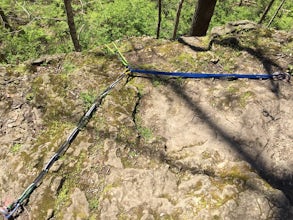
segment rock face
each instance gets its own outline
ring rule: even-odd
[[[246,80],[180,79],[135,75],[117,86],[104,100],[95,115],[66,152],[52,167],[40,186],[33,192],[20,219],[226,219],[292,219],[293,156],[292,147],[293,120],[291,116],[293,88],[291,84],[282,81],[260,80]],[[116,57],[107,55],[102,47],[88,53],[63,55],[38,60],[24,66],[0,68],[0,142],[1,146],[0,161],[0,197],[5,203],[14,201],[39,173],[94,100],[124,69]],[[131,65],[139,68],[172,71],[206,72],[261,73],[290,70],[293,64],[291,48],[293,37],[289,34],[261,29],[229,33],[210,42],[205,38],[193,39],[183,38],[183,42],[157,41],[151,38],[129,39],[119,45]]]
[[[63,219],[69,219],[67,220],[73,219],[77,219],[79,220],[84,219],[88,219],[89,217],[89,205],[84,192],[83,192],[78,188],[76,188],[70,196],[72,201],[72,203],[67,209]]]
[[[281,95],[285,105],[268,89],[270,82],[258,82],[244,81],[224,82],[210,81],[189,81],[182,88],[172,83],[166,86],[153,89],[143,101],[147,108],[142,107],[142,119],[147,127],[152,126],[155,133],[166,138],[164,159],[170,168],[175,167],[193,175],[186,177],[187,181],[181,180],[178,186],[179,196],[175,197],[176,193],[170,193],[171,197],[183,204],[179,218],[190,218],[186,207],[191,206],[193,210],[197,208],[199,203],[208,202],[210,207],[192,214],[199,219],[210,219],[218,217],[222,218],[241,219],[245,217],[249,219],[283,218],[285,210],[281,208],[289,205],[288,201],[282,192],[274,190],[265,182],[260,177],[274,184],[277,179],[285,182],[292,173],[292,160],[286,155],[281,156],[280,151],[277,146],[281,145],[285,152],[290,152],[290,129],[284,128],[289,112],[285,113],[291,99],[289,94],[293,92],[291,85],[284,84],[284,89]],[[281,118],[271,118],[263,113],[267,111],[278,113],[284,112],[283,123]],[[293,186],[288,180],[286,188],[279,185],[281,190],[289,189]],[[278,208],[274,210],[270,209],[277,204],[283,204]],[[186,194],[180,195],[184,191],[179,189],[187,190]],[[183,203],[179,198],[186,198]],[[280,123],[276,128],[276,123]],[[280,130],[285,132],[280,134]]]
[[[213,28],[211,32],[211,35],[214,36],[221,36],[234,33],[246,31],[249,31],[257,29],[257,24],[251,21],[247,20],[241,20],[243,21],[229,22],[227,25]]]

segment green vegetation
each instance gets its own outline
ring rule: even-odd
[[[63,64],[64,74],[67,74],[71,72],[76,69],[76,66],[70,62],[68,61]]]
[[[56,142],[57,144],[59,140],[61,140],[64,135],[64,131],[65,132],[73,128],[73,125],[69,123],[66,123],[58,121],[51,121],[48,125],[47,129],[42,132],[42,133],[36,141],[35,145],[37,147],[42,144],[49,140],[50,140],[52,145],[54,145]]]
[[[10,150],[12,153],[16,153],[19,152],[20,148],[21,150],[22,145],[18,143],[17,143],[13,145]]]
[[[88,92],[81,92],[80,96],[83,101],[85,107],[88,108],[92,105],[95,100],[95,94],[92,92],[86,91]]]
[[[141,126],[138,126],[138,130],[140,134],[145,140],[149,140],[153,138],[153,134],[150,128],[145,127]]]
[[[99,199],[97,198],[92,198],[89,202],[89,207],[91,210],[96,209],[99,207]]]
[[[149,128],[144,126],[142,122],[142,118],[141,120],[140,116],[136,116],[136,120],[135,118],[136,123],[136,127],[138,131],[140,136],[146,141],[152,140],[150,139],[154,138],[154,136],[152,130]]]
[[[251,20],[255,22],[259,21],[261,16],[269,2],[269,0],[265,0],[247,1],[240,6],[239,5],[239,1],[229,0],[224,1],[218,1],[217,5],[215,9],[215,13],[213,17],[211,26],[223,25],[228,22],[239,20]],[[288,30],[292,29],[293,19],[293,10],[292,12],[293,2],[291,1],[287,1],[272,24],[271,27],[278,29]],[[281,1],[276,1],[273,5],[266,18],[262,24],[267,25],[269,21],[272,17],[279,5]]]
[[[58,194],[56,201],[56,207],[58,208],[64,204],[64,203],[68,202],[70,198],[69,197],[69,186],[67,182],[65,180],[65,182],[60,191]]]
[[[0,2],[0,7],[3,11],[11,28],[6,28],[2,19],[0,19],[0,63],[18,63],[28,59],[36,58],[43,54],[65,53],[73,50],[73,46],[69,36],[69,32],[64,7],[62,0],[41,1],[12,0],[4,0]],[[80,43],[85,50],[122,38],[136,36],[155,36],[157,21],[157,3],[153,0],[138,0],[128,1],[124,0],[108,1],[73,0],[72,3],[75,15],[74,19],[76,24],[77,32]],[[246,1],[240,7],[238,1],[228,0],[226,1],[218,1],[215,12],[210,25],[210,28],[232,21],[247,19],[257,22],[269,1],[267,0]],[[171,0],[169,1],[163,1],[162,10],[161,38],[170,38],[172,34],[178,4],[178,0]],[[274,21],[271,26],[278,29],[288,30],[292,29],[293,19],[293,1],[286,1],[283,7]],[[177,36],[188,34],[190,27],[196,3],[192,0],[186,0],[183,6]],[[268,14],[264,24],[268,23],[279,4],[277,0]]]

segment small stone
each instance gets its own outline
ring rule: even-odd
[[[51,189],[50,187],[51,191],[52,191],[57,195],[59,190],[60,190],[63,184],[64,180],[64,178],[60,177],[56,177],[53,181],[51,185]]]
[[[4,77],[6,73],[6,68],[5,67],[1,67],[0,65],[0,77]]]
[[[219,62],[219,58],[214,58],[210,60],[213,64],[217,64]]]
[[[141,218],[141,220],[154,220],[155,219],[154,216],[147,212],[148,213],[144,213],[144,214]]]

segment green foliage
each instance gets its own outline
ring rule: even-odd
[[[10,150],[12,153],[16,153],[19,152],[20,148],[21,150],[22,145],[18,143],[17,143],[13,145]]]
[[[72,187],[72,182],[69,181],[71,180],[65,180],[65,181],[62,186],[62,187],[58,193],[57,197],[55,201],[55,208],[58,210],[62,209],[62,207],[67,206],[70,201],[70,191]]]
[[[12,32],[4,27],[0,18],[0,62],[18,63],[28,59],[36,58],[43,54],[65,53],[74,50],[69,33],[66,16],[64,9],[63,0],[52,0],[48,1],[44,0],[35,1],[21,0],[1,0],[0,5],[7,17],[10,25],[14,31]],[[85,0],[81,1],[75,0],[72,3],[75,15],[75,22],[80,43],[85,50],[119,39],[127,37],[148,35],[149,36],[155,36],[157,25],[157,1],[153,0],[107,0],[103,1],[97,0]],[[218,0],[215,12],[210,25],[210,28],[233,21],[246,19],[258,22],[269,0],[263,0],[247,1],[241,6],[239,6],[239,1],[229,0],[222,1]],[[162,12],[161,38],[171,38],[173,31],[175,18],[179,0],[170,0],[168,1],[163,1]],[[293,1],[286,1],[283,7],[274,21],[271,26],[274,28],[286,30],[292,30],[293,18]],[[196,1],[192,0],[185,0],[183,6],[177,34],[178,36],[188,34],[195,9]],[[264,24],[267,24],[280,4],[281,0],[277,0],[268,14]]]
[[[67,74],[71,72],[76,69],[76,66],[71,62],[67,62],[69,61],[65,62],[64,62],[63,66],[64,74]]]
[[[95,94],[92,92],[88,92],[89,91],[85,92],[81,92],[80,96],[83,101],[84,104],[86,108],[88,108],[92,105],[95,100]]]
[[[240,20],[250,20],[255,22],[259,21],[262,14],[270,1],[271,0],[261,0],[249,1],[245,4],[243,6],[239,6],[239,1],[229,0],[219,1],[216,6],[214,15],[211,22],[211,27],[225,24],[228,22]],[[278,14],[278,15],[272,24],[271,27],[279,29],[288,30],[292,29],[293,21],[293,10],[292,12],[293,5],[293,1],[286,1],[282,8]],[[275,12],[280,4],[281,0],[277,0],[273,5],[268,14],[264,22],[263,22],[265,26],[272,17]]]
[[[78,21],[81,26],[83,22],[85,26],[83,32],[81,35],[81,42],[84,47],[88,47],[94,45],[104,44],[112,41],[118,39],[129,36],[154,35],[156,23],[152,22],[156,19],[155,10],[155,4],[144,0],[134,0],[132,1],[118,0],[116,1],[109,1],[109,3],[100,4],[96,4],[93,10],[89,13],[84,15],[82,19]]]
[[[98,198],[94,198],[90,200],[89,203],[89,207],[91,210],[96,209],[99,207],[99,199]]]
[[[29,57],[31,58],[35,58],[39,56],[41,51],[43,50],[44,44],[42,44],[42,39],[46,40],[46,36],[42,29],[36,29],[31,26],[25,26],[23,29],[24,32],[20,32],[14,35],[7,34],[6,37],[5,42],[5,46],[2,51],[6,56],[6,59],[14,63],[18,63],[20,61],[25,60],[23,59]],[[0,35],[1,38],[3,38],[3,34],[2,36]]]
[[[177,9],[179,2],[179,0],[170,0],[168,1],[162,1],[162,16],[161,33],[161,37],[166,38],[171,38],[173,33],[174,26],[176,15]],[[192,22],[192,17],[195,10],[195,1],[193,0],[185,0],[183,5],[182,8],[180,20],[177,33],[177,36],[188,34],[190,30],[190,26]],[[157,22],[157,18],[155,18],[154,22]],[[157,11],[154,13],[157,14]]]
[[[0,6],[7,16],[10,24],[15,31],[11,32],[1,27],[0,32],[0,53],[6,57],[1,62],[5,60],[10,63],[18,63],[27,59],[30,59],[38,57],[42,54],[50,54],[64,52],[69,52],[72,48],[71,43],[68,39],[68,29],[62,5],[62,0],[52,0],[50,4],[43,4],[48,1],[37,1],[33,3],[25,1],[6,1],[1,1]]]
[[[143,126],[142,121],[142,120],[138,115],[135,120],[136,120],[136,127],[141,137],[146,141],[148,141],[154,137],[153,132],[150,128]]]

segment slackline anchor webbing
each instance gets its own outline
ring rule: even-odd
[[[116,54],[121,62],[125,67],[128,67],[129,65],[128,61],[126,59],[121,52],[115,43],[113,42],[112,44],[113,48],[109,45],[105,45],[109,51],[113,54]]]
[[[188,78],[205,78],[226,79],[264,79],[283,80],[289,82],[291,77],[290,74],[283,72],[276,72],[272,74],[236,74],[220,73],[214,74],[216,73],[208,73],[178,72],[170,72],[153,70],[135,69],[130,68],[132,67],[128,67],[131,73],[149,74],[154,75],[161,75],[177,77]]]
[[[26,200],[28,200],[33,191],[40,185],[44,177],[48,172],[55,162],[63,155],[64,155],[67,150],[71,144],[75,139],[81,130],[87,125],[89,121],[92,117],[94,113],[101,104],[106,95],[125,77],[131,72],[126,68],[125,71],[111,84],[98,96],[92,105],[88,110],[82,117],[76,126],[65,141],[61,144],[56,152],[49,160],[43,169],[35,179],[24,191],[19,198],[7,207],[0,207],[0,212],[6,219],[10,219],[20,214],[21,213],[17,213],[17,212],[21,206],[22,208]]]

